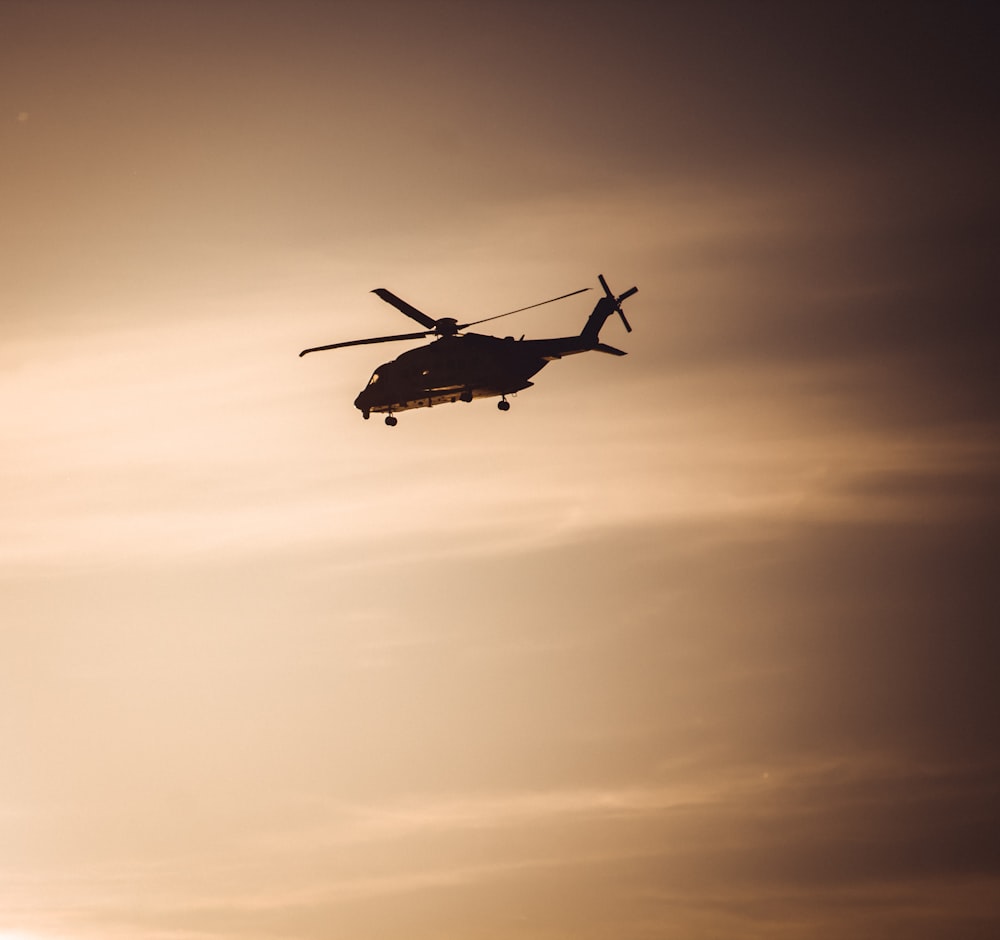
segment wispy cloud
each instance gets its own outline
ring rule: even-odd
[[[575,395],[569,385],[593,381],[585,375],[551,385],[544,415],[524,408],[516,428],[482,430],[490,414],[415,415],[413,438],[365,426],[347,413],[331,429],[316,377],[275,366],[275,335],[265,329],[221,363],[208,338],[225,331],[222,321],[92,336],[30,362],[5,378],[4,444],[10,456],[3,469],[6,525],[0,551],[8,565],[193,559],[292,550],[325,550],[345,565],[374,554],[384,560],[511,552],[557,544],[598,528],[640,522],[743,516],[790,518],[884,514],[890,504],[876,492],[854,484],[869,475],[989,472],[994,458],[973,432],[966,440],[949,429],[916,440],[848,426],[806,426],[808,402],[790,401],[786,415],[761,410],[774,390],[757,384],[754,397],[731,401],[720,415],[716,377],[621,378],[588,405],[591,427],[545,428],[553,412]],[[665,396],[671,408],[615,420],[614,412]],[[545,453],[544,465],[519,457],[525,447]],[[418,536],[430,526],[439,534],[431,546]],[[464,434],[471,421],[480,431],[473,440]],[[289,427],[288,412],[301,411]]]

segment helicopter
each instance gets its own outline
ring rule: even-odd
[[[627,332],[633,331],[620,304],[639,290],[636,286],[615,297],[602,274],[597,276],[605,295],[599,299],[579,335],[544,339],[526,340],[464,332],[467,328],[583,293],[588,287],[498,315],[461,324],[453,317],[432,318],[384,288],[372,290],[375,295],[424,327],[423,331],[333,343],[301,350],[299,356],[330,349],[434,337],[432,343],[404,352],[395,359],[378,366],[354,402],[366,421],[374,413],[385,413],[385,424],[391,427],[397,425],[396,413],[411,409],[499,396],[498,408],[506,413],[511,407],[506,398],[535,384],[528,380],[553,360],[578,353],[596,351],[617,356],[627,355],[624,351],[600,342],[599,334],[606,320],[617,312]]]

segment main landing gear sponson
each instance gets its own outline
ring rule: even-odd
[[[503,412],[509,411],[511,406],[504,396],[497,404],[498,409]],[[398,420],[393,414],[388,414],[384,420],[386,425],[390,427],[394,427],[398,424]],[[363,413],[363,417],[367,419],[370,416],[366,413]]]

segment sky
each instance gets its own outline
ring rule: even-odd
[[[0,940],[442,940],[993,937],[1000,926],[1000,695],[996,692],[1000,446],[997,386],[998,14],[989,4],[598,3],[1,0],[0,30]],[[577,356],[549,365],[503,414],[489,400],[402,413],[397,428],[362,419],[351,403],[376,366],[417,344],[352,347],[299,359],[301,348],[413,328],[369,291],[384,286],[434,317],[480,318],[588,286],[593,291],[498,322],[499,335],[575,335],[596,302],[600,272],[627,301],[632,334],[610,319],[601,337],[629,356]]]

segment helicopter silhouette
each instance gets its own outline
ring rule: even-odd
[[[534,385],[528,380],[553,360],[579,353],[596,351],[622,357],[626,352],[600,342],[599,334],[606,320],[617,312],[627,332],[633,331],[620,304],[639,290],[636,286],[615,297],[602,274],[597,276],[606,295],[600,298],[578,336],[529,340],[462,332],[470,327],[570,297],[590,289],[585,288],[505,313],[461,324],[453,317],[432,318],[384,288],[371,292],[426,328],[422,331],[341,342],[301,350],[300,357],[313,352],[354,346],[435,337],[431,343],[405,352],[395,359],[379,366],[353,402],[367,421],[373,412],[386,414],[385,422],[389,427],[397,424],[396,412],[454,402],[470,402],[478,398],[500,397],[497,407],[506,412],[511,406],[506,397]]]

